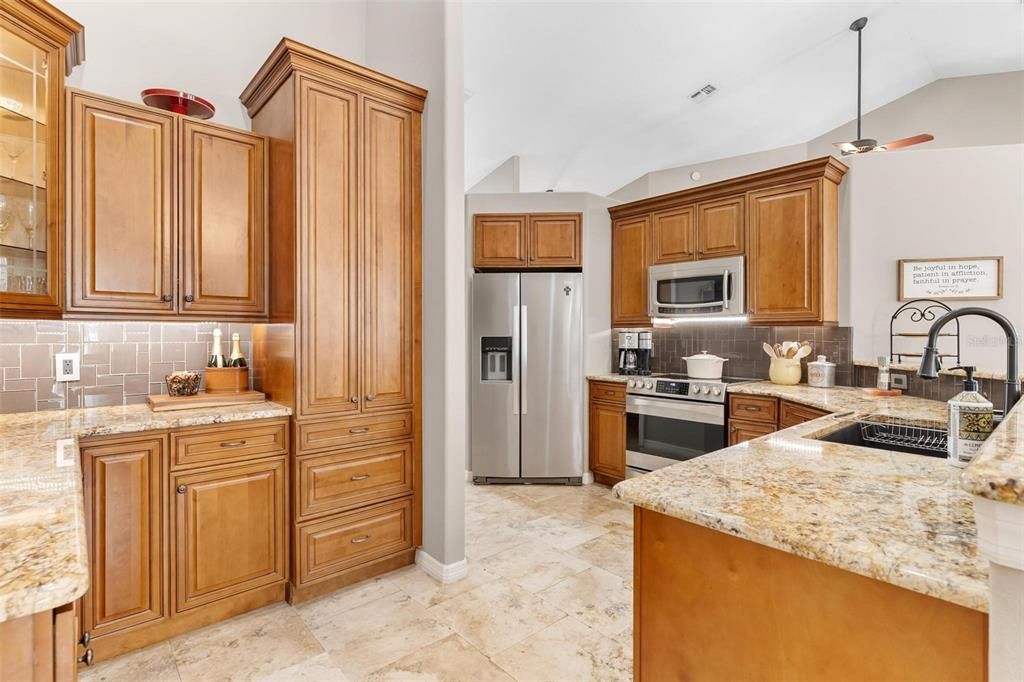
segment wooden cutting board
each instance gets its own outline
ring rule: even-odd
[[[226,406],[261,402],[265,401],[265,396],[261,391],[251,391],[217,393],[201,392],[193,396],[150,395],[147,399],[150,407],[154,412]]]

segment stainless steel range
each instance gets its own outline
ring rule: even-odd
[[[636,476],[683,461],[689,460],[722,448],[726,446],[726,397],[728,385],[753,381],[749,379],[725,378],[718,380],[690,379],[684,375],[668,374],[627,380],[627,450],[626,455],[627,477]]]

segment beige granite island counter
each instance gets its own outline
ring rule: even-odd
[[[933,648],[950,647],[960,636],[969,642],[962,660],[971,663],[963,678],[971,680],[984,660],[985,614],[989,606],[988,562],[979,555],[972,496],[959,486],[960,470],[940,458],[878,450],[813,439],[868,414],[926,420],[944,419],[946,403],[915,398],[868,398],[857,388],[822,389],[757,382],[730,387],[730,391],[773,396],[835,413],[620,483],[614,488],[618,497],[637,506],[637,657],[650,666],[667,664],[653,655],[667,617],[678,628],[739,628],[750,618],[795,638],[789,655],[822,648],[817,631],[838,637],[849,632],[847,651],[857,651],[856,640],[867,650],[893,642],[892,660],[920,645],[937,661]],[[748,614],[735,619],[707,603],[705,616],[681,616],[697,606],[688,588],[662,588],[673,594],[644,597],[644,583],[677,584],[704,580],[703,590],[718,597],[736,589],[733,608]],[[872,615],[858,614],[858,618],[891,617],[893,622],[881,631],[858,631],[849,621],[837,626],[837,615],[862,608]],[[910,627],[918,611],[937,624],[933,642]],[[724,655],[715,660],[717,674],[743,675]],[[850,674],[851,660],[818,662],[813,665],[837,666],[829,674]],[[689,658],[681,672],[709,671]],[[901,664],[881,671],[908,679]],[[661,603],[677,602],[669,614],[655,614]],[[757,640],[751,632],[751,639],[732,642],[740,651]],[[671,564],[657,564],[666,551],[676,557]],[[784,581],[774,573],[785,563],[789,573]],[[704,559],[678,559],[687,554],[700,554]],[[802,588],[779,587],[792,581],[802,584]],[[659,570],[686,574],[653,576]],[[749,616],[756,603],[761,614]]]
[[[73,601],[83,594],[88,586],[88,562],[82,492],[82,479],[76,439],[93,436],[131,433],[287,416],[292,410],[274,403],[265,402],[211,409],[154,413],[146,405],[138,405],[0,415],[0,588],[0,622],[55,608]]]

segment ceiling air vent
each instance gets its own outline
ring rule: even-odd
[[[709,97],[717,90],[717,87],[709,83],[689,95],[691,101],[699,102],[705,100]]]

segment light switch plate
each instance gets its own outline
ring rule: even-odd
[[[906,390],[908,387],[908,377],[902,374],[892,373],[890,377],[892,388]]]
[[[55,376],[57,382],[80,381],[80,355],[77,353],[66,352],[55,354]]]

